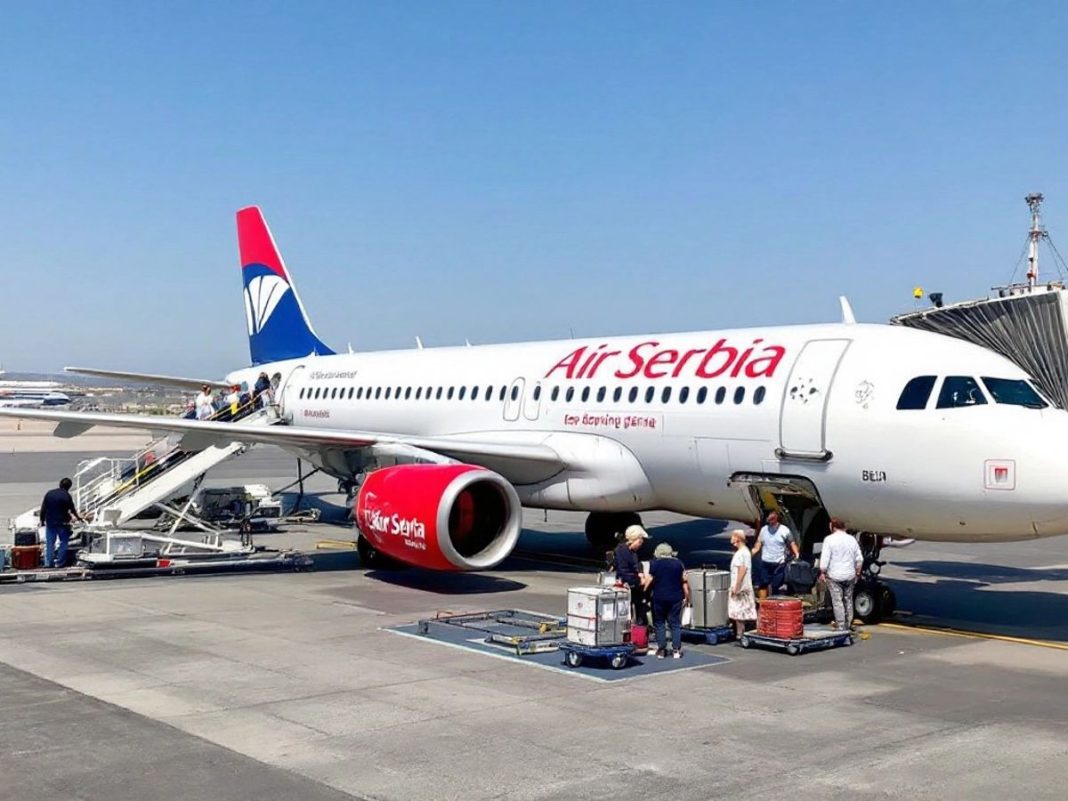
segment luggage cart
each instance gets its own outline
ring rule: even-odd
[[[628,664],[636,649],[633,643],[627,643],[609,646],[587,646],[568,641],[559,644],[559,650],[564,651],[564,663],[570,667],[575,668],[580,667],[587,658],[607,660],[612,669],[618,670],[623,668]]]
[[[854,633],[847,631],[823,630],[815,630],[809,629],[799,638],[779,638],[761,634],[754,631],[743,634],[739,641],[742,648],[758,647],[773,650],[783,651],[793,656],[813,651],[822,650],[843,646],[851,646],[854,642]]]
[[[557,649],[566,638],[566,621],[558,617],[512,609],[458,614],[440,613],[433,618],[418,620],[418,630],[421,635],[428,635],[431,626],[446,626],[486,634],[485,643],[514,648],[517,656],[549,652]]]
[[[715,645],[733,640],[736,636],[734,628],[730,625],[709,628],[692,626],[690,627],[682,627],[681,632],[682,638],[710,645]]]

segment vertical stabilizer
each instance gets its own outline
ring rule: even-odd
[[[325,355],[333,353],[315,333],[259,207],[247,207],[237,212],[237,230],[244,291],[244,302],[252,365],[308,356],[312,354]]]

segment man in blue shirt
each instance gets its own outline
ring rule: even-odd
[[[773,511],[768,514],[766,525],[761,528],[752,552],[754,559],[759,553],[763,576],[757,576],[759,583],[759,598],[767,597],[768,593],[777,594],[785,582],[786,568],[786,555],[788,546],[796,559],[800,556],[800,551],[789,528],[780,523],[778,514]]]
[[[645,579],[645,587],[651,587],[653,616],[658,648],[656,656],[661,659],[666,657],[666,637],[665,624],[670,626],[672,634],[672,658],[681,658],[681,614],[683,606],[690,604],[690,591],[682,562],[676,558],[675,552],[668,543],[659,543],[654,550],[654,559],[650,566],[649,574]]]
[[[82,522],[86,522],[78,512],[70,492],[72,484],[71,478],[62,478],[58,487],[48,491],[45,495],[41,505],[39,516],[41,525],[45,528],[45,550],[44,567],[64,567],[71,533],[72,518]],[[57,539],[59,544],[58,553],[54,552]]]

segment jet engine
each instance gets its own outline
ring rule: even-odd
[[[521,505],[513,486],[496,472],[475,466],[460,464],[439,465],[417,464],[383,468],[368,474],[359,491],[354,508],[356,523],[362,535],[373,548],[385,555],[413,566],[438,570],[457,571],[490,569],[501,562],[515,547],[521,530]]]

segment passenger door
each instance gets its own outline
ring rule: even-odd
[[[824,460],[831,457],[825,446],[826,420],[826,407],[835,372],[851,340],[845,339],[809,340],[794,364],[787,382],[780,415],[780,458],[790,458]]]
[[[523,378],[516,378],[507,389],[503,409],[503,416],[506,421],[514,421],[518,420],[524,396],[524,392],[525,382]]]

